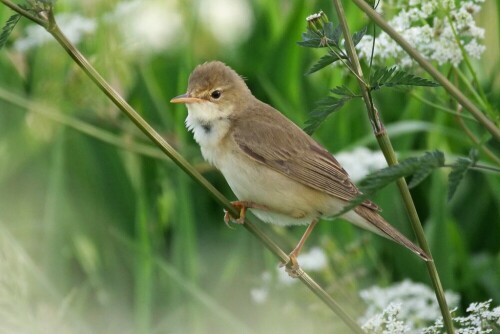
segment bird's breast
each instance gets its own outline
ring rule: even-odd
[[[188,108],[188,115],[185,121],[187,127],[193,134],[195,140],[200,146],[203,157],[211,164],[219,168],[220,160],[224,152],[223,145],[224,139],[227,135],[230,127],[230,121],[225,117],[221,117],[213,116],[213,114],[202,112],[198,109]]]

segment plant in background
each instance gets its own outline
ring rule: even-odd
[[[376,132],[377,137],[384,132],[383,124],[379,122],[373,99],[371,99],[371,94],[376,94],[380,91],[394,87],[423,86],[435,86],[433,81],[415,76],[409,73],[409,70],[401,67],[395,68],[391,65],[386,67],[383,63],[378,63],[381,59],[375,54],[375,60],[378,64],[378,68],[370,68],[370,74],[363,78],[355,68],[351,62],[348,47],[342,36],[344,36],[344,30],[342,26],[335,27],[323,14],[319,15],[314,15],[309,18],[309,28],[305,35],[303,42],[308,46],[327,50],[327,54],[320,59],[309,71],[311,73],[327,68],[329,64],[336,62],[338,64],[342,63],[349,68],[356,78],[363,82],[366,88],[366,93],[363,89],[355,89],[348,85],[336,87],[332,89],[332,96],[323,101],[319,105],[322,109],[315,110],[316,114],[313,114],[307,124],[309,133],[315,131],[332,112],[340,109],[343,105],[347,105],[351,101],[365,96],[367,91],[370,96],[369,103],[371,116],[370,120],[375,127],[379,127],[380,132]],[[495,162],[495,154],[487,151],[486,143],[491,138],[481,132],[482,128],[474,126],[472,135],[468,134],[471,138],[475,135],[477,140],[473,141],[475,149],[470,150],[470,157],[459,157],[454,164],[445,164],[443,154],[438,152],[429,153],[422,156],[413,158],[394,167],[389,167],[372,176],[371,181],[365,182],[374,190],[371,194],[380,189],[386,184],[395,180],[399,181],[401,176],[408,176],[412,175],[415,180],[414,184],[417,184],[432,172],[435,168],[445,166],[453,166],[453,172],[450,176],[450,186],[449,197],[453,194],[463,176],[467,170],[480,168],[482,169],[489,168],[495,171],[495,167],[489,166],[480,161],[485,158]],[[51,5],[54,1],[29,1],[30,6],[24,7],[23,11],[18,11],[27,17],[31,16],[32,20],[40,24],[47,29],[57,27],[48,23],[55,24],[55,21],[50,22],[46,20],[48,11],[51,11]],[[177,152],[171,149],[168,145],[162,148],[170,156],[191,176],[204,186],[209,192],[212,191],[217,201],[223,205],[228,204],[224,197],[215,191],[205,179],[199,177],[182,158],[178,156]],[[464,85],[464,90],[472,95],[477,100],[492,119],[491,115],[494,115],[493,110],[481,92],[473,93],[478,86],[476,81],[467,86],[467,80],[462,79],[465,77],[459,68],[452,68],[449,73]],[[151,251],[155,242],[148,239],[148,231],[141,235],[141,245],[148,244],[148,249],[133,247],[129,258],[134,258],[138,253],[143,262],[147,264],[151,262]],[[142,282],[150,283],[142,288],[133,289],[136,297],[142,297],[141,292],[148,292],[153,295],[162,295],[165,290],[157,289],[157,285],[153,285],[153,281],[150,269],[145,269]],[[139,317],[136,323],[146,323],[152,319],[151,314],[152,308],[148,309],[153,304],[153,300],[146,300],[142,298],[138,298],[134,302],[139,305],[138,310]],[[392,330],[394,331],[401,330],[405,330],[405,322],[397,317],[398,312],[401,314],[397,307],[392,307],[386,311],[387,317],[391,316]],[[4,44],[7,40],[8,36],[21,16],[20,14],[15,14],[9,19],[0,36],[0,45]],[[369,29],[361,29],[360,32],[355,34],[351,37],[355,44],[358,43],[358,50],[365,43],[366,33]],[[119,104],[123,102],[119,96],[115,95],[113,90],[108,87],[105,84],[103,90],[114,102]],[[69,44],[63,44],[67,51],[78,61],[82,61],[78,52],[74,52]],[[161,146],[165,143],[156,133],[152,132],[148,133],[155,143]],[[466,117],[458,106],[455,110],[451,110],[457,117],[459,121],[463,121]],[[257,299],[265,298],[266,291],[255,291],[251,294]],[[421,2],[411,1],[412,6],[422,11],[424,10],[424,1]],[[139,205],[146,209],[138,212],[146,212],[147,206],[144,197],[138,196],[141,200]],[[473,48],[474,44],[467,46],[473,39],[467,38],[463,40],[464,48]],[[225,314],[223,308],[212,305],[209,309]],[[445,12],[435,12],[441,15],[443,26],[448,18]],[[132,119],[142,127],[141,118],[135,118],[134,114],[128,114]],[[93,79],[100,85],[103,83],[96,78],[95,73],[91,71],[90,76],[94,75]],[[202,304],[207,301],[206,296],[197,292],[197,294],[203,300]],[[141,224],[152,218],[146,216],[141,217]],[[184,276],[179,275],[178,280],[182,282],[183,280],[189,283],[189,277],[186,281]],[[54,37],[58,38],[60,32],[52,30]],[[222,275],[222,283],[227,282],[227,276]],[[11,1],[1,0],[3,4],[11,4]],[[285,256],[277,252],[275,248],[272,248],[278,256]],[[162,57],[160,62],[164,65],[166,59]],[[365,155],[361,155],[361,158],[373,159]],[[477,44],[481,44],[480,38],[476,39]],[[140,273],[140,266],[137,266],[136,271]],[[128,112],[127,106],[123,107],[123,103],[120,107],[124,108]],[[186,262],[184,258],[180,258],[180,262]],[[449,16],[451,21],[455,20],[453,16]],[[428,91],[432,92],[441,90],[433,89]],[[179,313],[174,313],[174,317],[178,317]],[[235,328],[244,328],[240,324]],[[28,94],[27,98],[36,97]],[[151,227],[144,224],[145,229]],[[385,9],[391,9],[386,4]],[[177,68],[183,65],[175,64]],[[29,109],[28,107],[20,106],[24,109]],[[231,272],[237,271],[232,267]],[[264,282],[268,277],[264,275]],[[326,303],[333,303],[327,299]],[[326,293],[320,296],[325,298]],[[222,319],[227,320],[227,317],[221,317]],[[84,70],[88,69],[83,64]],[[167,318],[166,323],[172,318]],[[216,3],[222,3],[225,1],[219,1]],[[171,279],[168,275],[166,280]],[[344,16],[340,12],[339,16]],[[128,20],[123,20],[123,22],[128,22]],[[218,29],[214,29],[215,34]],[[381,114],[385,114],[382,109]],[[470,319],[472,324],[474,319]],[[449,99],[448,95],[444,98]],[[444,106],[440,109],[445,110]],[[376,168],[384,167],[381,165]],[[417,24],[416,21],[411,24]],[[175,81],[170,78],[169,81]],[[104,166],[98,167],[104,169]],[[158,236],[159,239],[164,236]],[[268,243],[265,244],[271,248]],[[148,326],[142,326],[143,329]],[[61,43],[61,39],[57,40]],[[154,70],[158,70],[157,66]],[[164,71],[163,67],[160,71]],[[49,75],[53,75],[52,71]],[[462,128],[467,129],[463,125]],[[149,131],[147,127],[145,131]],[[108,239],[105,243],[109,243]],[[140,265],[141,261],[137,261]],[[304,279],[308,279],[306,275]],[[161,302],[163,306],[163,299]],[[149,93],[147,89],[145,91]]]
[[[439,308],[433,297],[433,291],[425,285],[406,280],[385,288],[375,286],[360,292],[361,297],[368,307],[360,320],[366,332],[372,334],[406,333],[415,334],[438,334],[444,332],[444,325],[439,313]],[[449,304],[453,309],[453,320],[457,333],[491,333],[500,329],[500,305],[491,309],[491,300],[484,302],[470,304],[466,309],[467,315],[463,316],[455,315],[460,298],[456,292],[446,291],[446,298]]]
[[[462,58],[468,60],[465,50],[470,50],[473,56],[478,57],[484,48],[478,46],[477,38],[481,37],[483,31],[475,26],[471,14],[478,10],[476,4],[470,3],[456,11],[451,0],[440,4],[432,1],[428,2],[410,1],[411,10],[403,10],[394,19],[393,35],[397,35],[398,29],[403,30],[411,36],[418,35],[419,41],[412,40],[406,41],[398,34],[398,42],[394,41],[388,42],[383,40],[377,44],[374,38],[364,37],[368,29],[365,28],[351,36],[347,35],[349,31],[345,19],[342,15],[343,9],[340,1],[334,1],[340,21],[336,29],[323,12],[307,17],[308,27],[298,44],[305,47],[320,48],[327,48],[327,54],[320,58],[306,74],[313,73],[339,61],[355,76],[359,85],[358,92],[345,85],[335,87],[330,91],[333,95],[321,100],[306,124],[305,130],[310,133],[316,130],[331,113],[339,111],[350,100],[360,98],[364,100],[373,131],[390,166],[370,175],[360,183],[360,190],[364,193],[342,210],[339,215],[347,212],[386,185],[393,182],[397,183],[409,214],[413,229],[417,236],[420,246],[431,255],[423,230],[404,177],[414,175],[409,187],[414,187],[427,177],[436,168],[446,166],[443,152],[437,151],[398,162],[375,103],[373,95],[377,90],[398,87],[424,86],[437,87],[438,83],[413,75],[401,67],[373,67],[373,58],[385,59],[390,58],[398,64],[410,65],[410,55],[425,64],[425,68],[449,91],[454,93],[459,101],[469,102],[466,97],[459,93],[454,86],[436,71],[414,50],[407,52],[398,46],[404,42],[409,50],[411,44],[418,44],[425,50],[432,50],[432,55],[440,63],[449,61],[455,66]],[[478,165],[476,150],[472,149],[469,158],[460,158],[452,165],[453,169],[449,177],[449,198],[451,198],[466,171],[472,167],[499,172],[498,168]],[[448,333],[454,333],[453,325],[435,265],[431,262],[427,266],[441,310]],[[434,27],[441,27],[438,34],[436,29],[433,34],[440,38],[444,38],[448,41],[439,47],[433,45],[429,25],[424,22],[434,15]],[[357,57],[355,48],[364,38],[364,43],[357,47],[362,49],[367,60],[367,80],[363,76],[363,70]],[[494,136],[500,130],[479,112],[474,113]],[[455,43],[459,56],[452,52],[450,58],[443,58],[442,47],[450,49],[449,43]],[[390,322],[392,328],[386,327],[392,332],[404,332],[407,328],[401,323]],[[413,23],[424,21],[423,31],[410,28]],[[397,313],[394,307],[383,314],[394,320]],[[438,9],[444,12],[443,17],[448,19],[446,24],[435,15]],[[366,3],[362,1],[363,9],[373,11]],[[460,40],[458,32],[464,32],[465,40]],[[491,114],[491,108],[486,108],[486,114]],[[489,105],[481,100],[483,106]]]
[[[473,15],[478,13],[484,0],[464,1],[442,1],[428,0],[424,1],[416,0],[395,1],[383,1],[388,12],[393,10],[397,13],[388,22],[396,31],[419,51],[423,56],[432,61],[436,61],[438,65],[451,64],[456,67],[468,56],[479,60],[486,47],[480,43],[484,37],[484,29],[476,25]],[[363,36],[357,47],[360,57],[368,60],[373,58],[375,64],[383,65],[388,61],[393,62],[403,67],[409,67],[417,64],[386,32],[382,32],[376,36],[368,35]],[[462,54],[462,46],[467,53]]]

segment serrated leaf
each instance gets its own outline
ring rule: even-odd
[[[419,184],[432,173],[435,169],[444,165],[444,157],[443,153],[438,151],[429,152],[425,155],[419,160],[420,166],[413,174],[412,178],[408,185],[410,189],[415,187]]]
[[[368,26],[366,26],[359,31],[353,34],[352,38],[354,46],[358,45],[361,40],[366,33],[368,28]]]
[[[332,96],[329,96],[325,98],[318,101],[318,105],[310,114],[311,117],[306,121],[306,125],[304,131],[309,134],[312,134],[330,114],[334,112],[339,110],[346,102],[353,97],[342,97],[340,98]]]
[[[333,24],[334,23],[330,22],[328,23],[332,25],[327,28],[329,29],[325,29],[325,35],[328,39],[329,43],[334,46],[338,46],[342,35],[342,30],[340,24],[335,27],[335,29],[333,29]]]
[[[435,169],[444,165],[444,156],[442,152],[438,151],[426,152],[423,156],[417,157],[412,157],[404,160],[395,165],[387,167],[372,173],[365,177],[359,184],[359,189],[362,194],[357,197],[353,200],[338,213],[334,216],[339,216],[353,209],[378,191],[386,186],[402,177],[406,177],[410,175],[414,174],[422,168],[426,170],[425,178],[430,174],[426,172]],[[422,176],[418,176],[421,182],[423,180]]]
[[[1,50],[6,43],[9,36],[21,17],[21,15],[19,14],[15,14],[10,17],[9,18],[4,26],[0,35],[0,48]]]
[[[323,36],[316,32],[308,28],[306,32],[302,33],[302,41],[297,42],[297,44],[304,47],[319,48],[325,47],[327,46],[323,37]]]
[[[297,44],[304,47],[319,48],[327,47],[328,45],[333,46],[338,46],[339,41],[342,34],[342,31],[339,24],[337,27],[333,28],[333,22],[328,22],[323,25],[323,29],[320,31],[314,31],[309,28],[301,35],[302,39],[301,41],[297,42]]]
[[[337,86],[329,91],[333,92],[332,93],[337,95],[349,97],[360,97],[362,96],[355,95],[350,89],[343,85],[344,86]]]
[[[469,154],[468,158],[461,157],[457,159],[455,163],[452,165],[452,169],[448,177],[448,201],[450,201],[454,195],[458,187],[466,173],[477,161],[477,150],[472,149]]]
[[[314,73],[340,59],[338,58],[336,54],[330,51],[326,55],[322,57],[306,72],[306,76],[307,75]]]
[[[385,68],[379,68],[372,72],[370,79],[370,85],[372,90],[376,90],[383,87],[410,86],[421,86],[436,87],[440,85],[433,81],[423,78],[414,75],[406,72],[403,70],[399,70],[395,67],[389,68],[383,67]]]

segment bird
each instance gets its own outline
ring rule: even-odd
[[[199,145],[204,159],[220,171],[238,200],[231,203],[240,211],[240,218],[234,219],[226,212],[224,221],[232,220],[240,224],[244,223],[247,209],[264,222],[285,226],[294,225],[309,225],[295,248],[290,253],[288,267],[296,272],[299,267],[297,258],[306,240],[320,219],[332,218],[361,193],[344,169],[332,154],[279,111],[254,96],[241,76],[223,62],[211,61],[198,65],[190,74],[186,93],[172,98],[170,102],[185,104],[188,112],[184,123]],[[394,241],[410,250],[426,261],[431,261],[430,256],[391,225],[380,214],[380,208],[370,200],[365,200],[360,205],[340,216],[351,223]]]

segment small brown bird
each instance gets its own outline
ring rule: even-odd
[[[239,223],[244,223],[246,208],[250,209],[257,217],[266,222],[282,225],[309,225],[301,240],[290,255],[292,266],[298,268],[296,259],[305,241],[319,219],[333,216],[360,193],[345,171],[331,154],[302,130],[278,111],[254,97],[242,78],[232,69],[218,60],[198,65],[189,77],[187,93],[173,98],[171,103],[185,103],[188,110],[186,125],[200,146],[204,158],[221,171],[239,201],[232,202],[240,211]],[[409,249],[427,261],[431,259],[422,249],[415,245],[382,218],[377,205],[367,200],[357,207],[341,216],[356,225],[393,240]],[[225,221],[230,218],[226,212]]]

